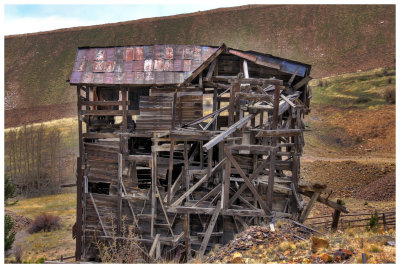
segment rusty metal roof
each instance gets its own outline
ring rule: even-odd
[[[130,46],[116,47],[94,48],[78,48],[77,54],[73,70],[70,79],[70,84],[123,84],[132,85],[155,84],[177,84],[181,83],[195,71],[199,66],[216,52],[218,48],[207,46],[185,45],[146,45],[142,46]]]

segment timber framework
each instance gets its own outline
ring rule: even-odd
[[[346,208],[323,196],[328,190],[322,185],[302,185],[300,177],[300,158],[303,148],[305,126],[302,119],[309,111],[311,95],[309,86],[311,66],[306,64],[252,51],[245,51],[229,48],[223,44],[219,47],[187,45],[156,45],[79,48],[69,83],[76,86],[79,123],[79,154],[77,168],[77,219],[75,231],[77,260],[102,260],[94,244],[95,240],[126,239],[123,226],[134,226],[138,241],[144,246],[149,262],[183,251],[181,260],[189,260],[195,256],[201,257],[216,244],[225,244],[237,233],[251,225],[271,222],[279,218],[289,218],[302,222],[307,218],[314,203],[318,200],[340,212],[347,212]],[[310,197],[305,203],[304,196]]]

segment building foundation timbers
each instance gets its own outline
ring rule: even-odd
[[[271,60],[271,56],[229,49],[223,45],[217,48],[201,61],[193,48],[184,49],[178,57],[189,57],[197,69],[184,75],[180,83],[170,84],[113,84],[106,87],[102,84],[77,83],[79,130],[79,155],[77,168],[78,180],[77,231],[76,260],[101,260],[95,245],[96,239],[133,241],[140,244],[146,259],[152,262],[165,258],[188,261],[195,256],[202,257],[214,245],[226,243],[237,233],[251,225],[271,222],[279,218],[290,218],[300,224],[306,220],[316,201],[333,208],[338,213],[349,213],[340,203],[331,201],[324,195],[330,191],[323,185],[304,185],[300,175],[300,158],[304,144],[303,134],[306,130],[302,118],[309,110],[309,91],[306,86],[309,79],[310,65],[277,59]],[[180,79],[181,72],[155,72],[145,79]],[[176,60],[172,68],[189,68],[190,60]],[[204,94],[208,94],[210,112],[203,111]],[[135,238],[128,237],[125,226],[134,227]],[[163,56],[158,47],[154,46],[154,51],[143,51]],[[304,197],[311,198],[306,206]],[[154,70],[161,67],[154,62]],[[118,56],[129,57],[129,52]],[[102,75],[95,73],[96,79]]]

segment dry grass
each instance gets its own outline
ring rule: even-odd
[[[8,209],[16,213],[33,219],[34,218],[42,213],[50,213],[59,217],[62,224],[60,229],[49,232],[42,232],[30,234],[25,231],[21,231],[18,235],[17,241],[13,244],[16,247],[20,246],[22,253],[18,252],[20,259],[24,262],[34,263],[41,258],[48,260],[59,259],[62,254],[65,257],[74,255],[75,247],[75,240],[72,239],[72,227],[75,222],[76,204],[76,193],[69,193],[67,194],[63,194],[24,199],[20,199],[18,203]],[[15,261],[15,256],[12,255],[4,260],[6,262]]]

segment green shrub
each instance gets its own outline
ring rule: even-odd
[[[12,245],[15,239],[15,232],[11,232],[12,229],[14,225],[14,221],[13,220],[9,215],[5,215],[4,218],[4,243],[5,251],[11,249],[12,247]]]

